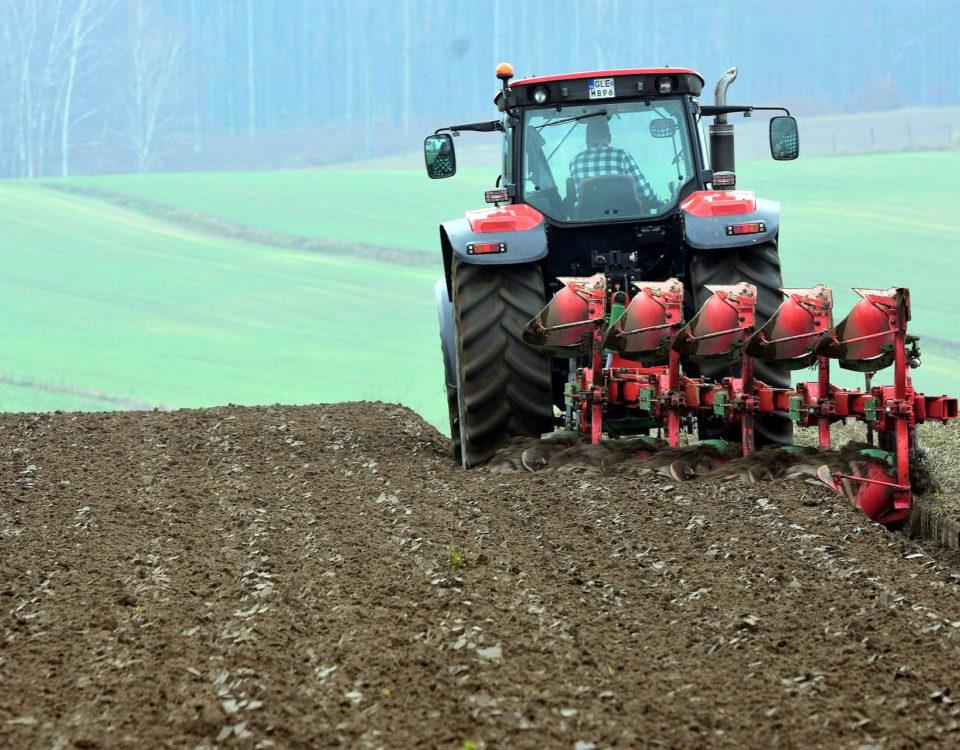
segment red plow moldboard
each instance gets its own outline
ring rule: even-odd
[[[831,290],[823,286],[804,289],[784,289],[785,301],[764,325],[756,326],[757,289],[751,284],[708,287],[712,294],[690,321],[683,320],[683,284],[677,280],[633,283],[632,298],[619,288],[611,291],[603,273],[591,277],[559,279],[564,286],[526,328],[524,340],[555,357],[585,358],[566,390],[568,427],[594,445],[604,433],[618,434],[626,423],[666,437],[662,443],[648,437],[648,449],[637,449],[634,458],[649,460],[663,449],[679,450],[682,427],[691,428],[693,417],[718,421],[739,432],[739,453],[746,457],[755,453],[755,422],[771,415],[787,415],[799,427],[816,427],[821,451],[831,449],[830,424],[853,419],[866,425],[868,446],[858,449],[853,472],[824,464],[817,473],[823,482],[848,497],[872,519],[890,525],[906,519],[912,504],[909,461],[917,454],[916,426],[925,421],[957,420],[957,398],[926,396],[914,390],[909,369],[919,364],[918,339],[906,333],[911,310],[908,289],[855,289],[861,299],[841,322],[833,324]],[[771,387],[754,376],[754,358],[791,370],[814,367],[817,377],[789,388]],[[730,366],[738,375],[715,380],[684,374],[681,362]],[[830,383],[830,360],[838,360],[839,367],[864,373],[864,388],[841,388]],[[872,385],[876,371],[893,367],[893,385]],[[707,446],[719,456],[730,455],[730,446],[707,440]],[[537,462],[534,450],[525,461]]]

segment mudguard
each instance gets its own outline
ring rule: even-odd
[[[457,387],[455,362],[456,350],[452,302],[447,290],[447,283],[443,278],[436,282],[435,289],[436,303],[439,322],[439,329],[446,382],[448,386]]]
[[[459,262],[475,264],[496,265],[526,263],[540,260],[547,255],[547,237],[543,215],[531,206],[524,204],[512,204],[504,207],[466,211],[465,218],[445,222],[439,227],[448,299],[451,293],[450,270],[454,255]],[[475,252],[475,245],[499,245],[493,252]]]
[[[747,246],[766,242],[776,237],[779,229],[780,204],[776,201],[756,198],[754,193],[749,191],[697,191],[689,196],[681,205],[686,243],[696,250],[708,250]],[[735,233],[735,226],[743,224],[760,224],[760,231],[747,234]]]

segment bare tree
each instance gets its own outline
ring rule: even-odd
[[[179,121],[180,98],[174,84],[182,62],[186,36],[180,26],[163,16],[159,4],[151,0],[133,0],[130,5],[129,30],[130,54],[130,88],[122,94],[127,116],[126,138],[133,150],[139,172],[148,172],[157,154],[157,147],[162,137],[174,134]]]
[[[73,116],[74,93],[79,69],[84,64],[96,58],[96,52],[89,50],[88,43],[92,34],[110,14],[115,4],[115,0],[78,0],[69,27],[69,37],[65,78],[62,88],[62,114],[60,152],[62,176],[67,176],[69,172],[70,139],[73,126],[97,113],[97,108],[89,109],[78,117]]]
[[[33,144],[36,135],[33,126],[33,103],[39,96],[35,86],[35,75],[33,65],[38,33],[38,9],[36,0],[15,0],[4,5],[5,16],[4,25],[8,30],[13,67],[11,80],[14,85],[11,89],[11,97],[13,104],[12,118],[14,122],[17,157],[17,171],[20,176],[32,177],[34,168]]]
[[[115,0],[6,0],[0,7],[0,41],[3,45],[0,78],[5,84],[4,120],[14,124],[3,132],[16,145],[16,166],[10,165],[6,172],[28,177],[38,176],[48,171],[47,166],[56,162],[58,148],[61,173],[67,174],[71,127],[75,122],[73,97],[78,76],[90,57],[86,49],[89,36],[108,14]]]
[[[2,174],[7,175],[13,174],[15,170],[14,164],[16,160],[16,125],[14,121],[12,102],[18,89],[17,82],[13,32],[8,8],[3,8],[0,18],[0,91],[3,95],[0,122],[0,155],[2,155]]]
[[[246,45],[247,67],[246,73],[247,93],[247,130],[250,137],[254,136],[256,131],[256,86],[254,42],[254,21],[253,0],[246,0]]]
[[[48,149],[53,143],[64,102],[61,87],[66,58],[65,52],[69,42],[72,11],[70,5],[62,0],[19,0],[10,4],[15,25],[19,32],[17,49],[21,62],[19,121],[21,125],[22,170],[26,177],[38,176],[44,172],[49,161]]]
[[[413,116],[413,74],[411,57],[413,17],[411,0],[403,0],[402,7],[403,49],[401,118],[403,136],[407,139],[410,135]]]

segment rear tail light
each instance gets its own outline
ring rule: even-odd
[[[496,254],[506,252],[506,242],[489,242],[487,243],[471,243],[467,244],[467,253],[471,255],[478,254]]]
[[[726,228],[726,235],[731,236],[761,233],[767,230],[766,229],[764,222],[751,222],[749,223],[744,223],[729,225]]]

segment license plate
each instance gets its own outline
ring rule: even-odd
[[[597,79],[591,79],[588,86],[588,95],[591,100],[596,99],[615,98],[614,78],[599,78]]]

